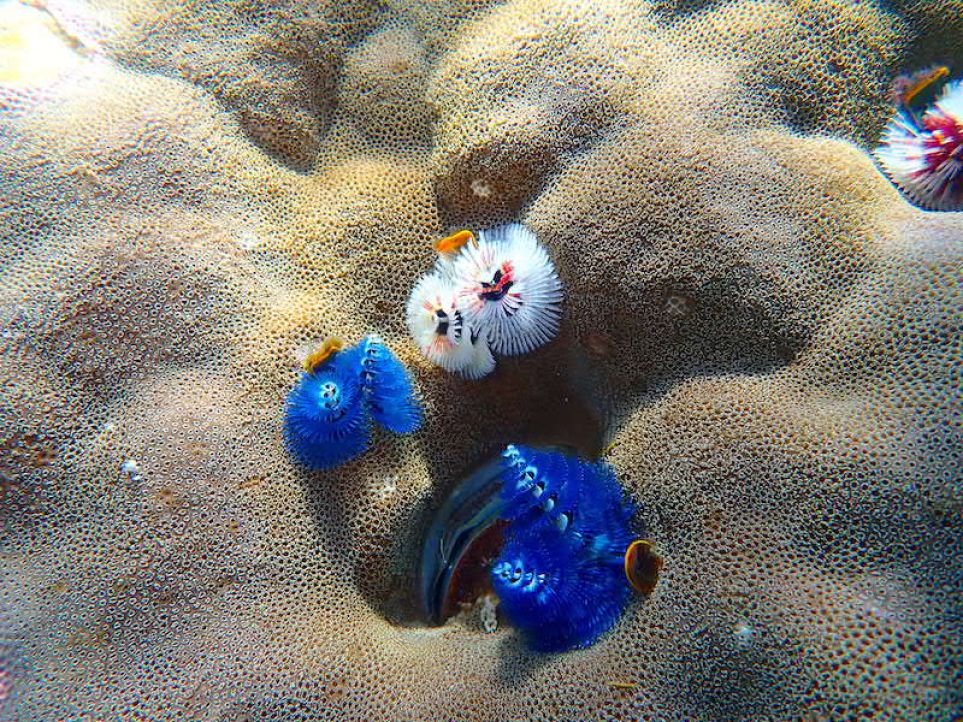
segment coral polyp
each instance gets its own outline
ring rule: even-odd
[[[291,454],[303,465],[316,469],[327,469],[337,466],[365,451],[370,443],[372,420],[389,430],[398,433],[409,433],[419,429],[421,422],[421,408],[406,370],[379,338],[369,335],[357,346],[346,350],[342,341],[329,339],[305,361],[305,370],[299,381],[289,393],[286,401],[284,436]]]
[[[424,355],[443,368],[473,379],[483,377],[493,370],[495,363],[492,354],[517,355],[527,353],[552,340],[558,333],[561,315],[562,285],[548,254],[531,231],[518,223],[499,226],[476,234],[468,230],[459,231],[434,244],[440,257],[435,270],[420,279],[411,293],[407,306],[407,320],[410,333]]]
[[[490,566],[490,584],[500,599],[502,611],[521,632],[531,648],[544,652],[558,652],[589,646],[614,625],[623,612],[635,586],[628,575],[627,552],[638,547],[630,527],[635,507],[624,495],[610,467],[559,452],[509,445],[499,456],[465,479],[442,506],[425,540],[420,573],[420,592],[426,613],[436,623],[446,616],[453,577],[470,549],[494,527],[504,544]]]
[[[920,92],[919,86],[942,78],[941,73],[931,73],[922,83],[917,83],[904,95],[907,99],[887,127],[876,155],[884,171],[908,197],[923,208],[948,211],[963,210],[963,81],[959,80],[949,83],[934,104],[918,118],[908,102]]]

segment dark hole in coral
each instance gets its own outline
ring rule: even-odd
[[[442,619],[447,619],[466,609],[482,596],[493,592],[488,572],[491,564],[504,544],[504,532],[505,522],[500,521],[485,530],[474,543],[470,545],[454,570],[440,610]]]
[[[423,528],[425,532],[420,540],[417,568],[415,572],[417,606],[422,620],[430,624],[440,624],[489,590],[488,567],[503,545],[505,524],[499,518],[502,507],[500,499],[502,465],[500,454],[494,454],[483,463],[464,475],[444,499]]]

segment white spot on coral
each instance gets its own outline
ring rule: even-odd
[[[751,645],[756,635],[756,630],[745,620],[740,620],[733,626],[732,633],[738,646],[744,648]]]
[[[497,604],[494,598],[490,595],[484,595],[477,600],[475,608],[479,625],[482,631],[486,633],[494,633],[498,629],[497,614]]]
[[[470,184],[470,188],[474,195],[480,198],[487,198],[491,196],[493,191],[490,185],[485,181],[479,178],[473,179]]]
[[[692,306],[691,300],[681,295],[674,294],[667,297],[663,306],[666,313],[670,316],[680,318],[690,315]]]
[[[386,499],[397,493],[398,483],[398,475],[389,475],[379,484],[375,486],[374,491],[377,496],[382,499]]]
[[[253,230],[247,229],[241,229],[236,235],[236,241],[241,248],[246,251],[252,251],[264,242]]]
[[[143,477],[140,471],[139,465],[135,459],[126,459],[121,466],[121,471],[129,477],[130,481],[137,483],[141,481]]]

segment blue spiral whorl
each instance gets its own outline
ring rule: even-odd
[[[348,359],[336,356],[315,373],[304,373],[287,398],[285,418],[285,441],[292,454],[304,465],[317,469],[326,469],[340,464],[365,450],[370,439],[370,420],[362,399],[363,392],[356,372]]]
[[[556,452],[511,445],[502,455],[502,519],[509,522],[504,546],[491,568],[491,580],[506,615],[525,636],[532,648],[550,653],[591,645],[619,619],[632,593],[623,571],[623,556],[633,537],[630,527],[634,506],[625,498],[611,469],[605,464],[588,462]]]
[[[366,450],[370,442],[372,420],[395,433],[407,433],[417,430],[421,423],[421,409],[410,378],[404,367],[377,337],[367,337],[357,346],[335,351],[315,368],[304,373],[288,395],[285,408],[284,437],[291,454],[301,463],[313,469],[328,469],[343,463]]]
[[[422,421],[422,411],[409,373],[379,337],[372,335],[365,338],[359,346],[361,358],[361,380],[366,392],[372,417],[384,428],[395,433],[411,433],[420,428]]]

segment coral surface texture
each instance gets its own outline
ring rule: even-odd
[[[882,174],[872,154],[894,112],[889,91],[898,75],[938,64],[963,75],[963,0],[36,0],[0,2],[0,720],[18,722],[300,722],[338,720],[950,721],[963,715],[963,431],[961,423],[963,212],[921,210]],[[634,595],[616,624],[590,648],[550,655],[531,650],[489,593],[461,594],[445,624],[430,625],[417,602],[417,572],[425,531],[458,482],[508,443],[563,449],[611,464],[634,510],[633,535],[653,541],[665,564],[652,594]],[[524,223],[550,256],[565,291],[557,338],[524,356],[506,356],[480,381],[453,375],[423,357],[405,325],[408,293],[435,261],[438,238],[507,223]],[[284,403],[307,354],[329,335],[353,342],[376,333],[410,372],[425,413],[421,430],[403,437],[374,428],[369,451],[332,470],[308,470],[287,452]]]

